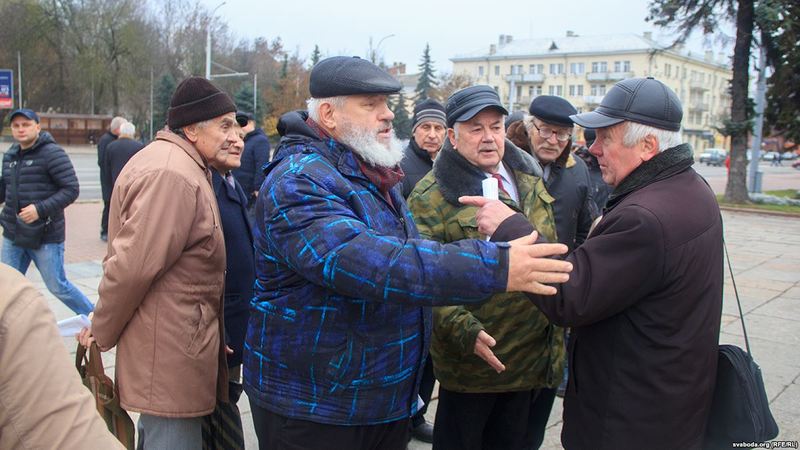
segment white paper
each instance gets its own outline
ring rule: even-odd
[[[482,182],[482,192],[484,197],[490,200],[499,200],[499,190],[498,179],[491,177],[488,178],[485,178]]]
[[[482,192],[484,197],[490,200],[499,200],[499,187],[498,180],[493,177],[487,177],[482,182]],[[491,236],[487,236],[485,240],[490,241]]]
[[[90,326],[91,322],[86,315],[80,314],[57,322],[57,326],[62,337],[73,337],[78,334],[82,329]]]

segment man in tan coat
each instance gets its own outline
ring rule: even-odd
[[[230,152],[239,152],[235,107],[230,97],[203,78],[193,77],[182,81],[174,93],[168,113],[168,130],[159,131],[155,141],[140,151],[126,164],[117,181],[111,200],[108,253],[104,261],[104,276],[99,287],[99,299],[92,322],[91,332],[103,352],[117,345],[116,374],[122,408],[140,413],[139,427],[144,448],[195,449],[202,447],[202,417],[213,412],[217,400],[227,401],[227,386],[222,299],[226,259],[219,212],[211,182],[210,161],[225,160]],[[88,331],[81,334],[83,344],[89,343]]]
[[[124,448],[109,431],[97,411],[94,400],[87,388],[83,386],[74,365],[62,343],[55,326],[55,318],[41,295],[25,277],[9,266],[0,263],[0,375],[0,449],[34,448],[81,449],[120,449]]]

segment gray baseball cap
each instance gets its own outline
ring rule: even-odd
[[[575,123],[585,128],[595,129],[608,127],[624,121],[629,121],[671,131],[679,131],[681,126],[683,107],[677,96],[671,89],[661,82],[651,77],[627,79],[619,82],[612,87],[605,96],[598,107],[593,111],[569,116]]]

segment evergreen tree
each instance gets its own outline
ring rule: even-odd
[[[311,65],[312,67],[316,65],[319,61],[321,58],[321,53],[318,45],[315,45],[313,52],[311,56]]]
[[[242,84],[241,88],[237,92],[234,97],[234,100],[238,110],[253,113],[256,124],[261,124],[263,119],[264,111],[263,99],[259,96],[257,100],[256,111],[254,111],[253,102],[253,87],[251,83],[247,82]]]
[[[159,79],[154,98],[153,113],[153,127],[155,132],[161,129],[166,125],[167,119],[167,111],[169,107],[172,96],[176,88],[177,84],[171,73],[166,73]]]
[[[416,101],[419,102],[427,99],[432,96],[432,91],[435,90],[438,85],[438,81],[436,80],[435,71],[433,67],[433,63],[430,56],[430,47],[427,43],[419,66],[420,73],[417,85],[415,90],[416,94]]]
[[[403,93],[401,91],[399,95],[396,99],[396,102],[391,102],[389,106],[395,116],[393,121],[393,125],[396,135],[400,139],[409,139],[411,136],[411,132],[412,120],[406,108],[406,99]]]
[[[793,2],[767,1],[762,15],[770,21],[768,40],[768,55],[774,70],[768,81],[768,88],[765,112],[765,119],[775,133],[795,143],[795,149],[800,143],[800,74],[797,69],[800,65],[800,48],[797,44],[800,39],[800,4]]]

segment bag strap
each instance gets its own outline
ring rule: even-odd
[[[101,377],[105,375],[101,355],[96,342],[93,342],[88,350],[88,358],[87,355],[87,349],[82,344],[78,343],[76,354],[76,367],[80,374],[82,366],[84,366],[86,373],[81,375]]]
[[[723,234],[723,245],[728,267],[735,296],[737,303],[739,314],[740,319],[742,326],[746,349],[748,354],[752,355],[743,315],[742,305],[741,304],[733,272],[729,254],[726,242]]]

